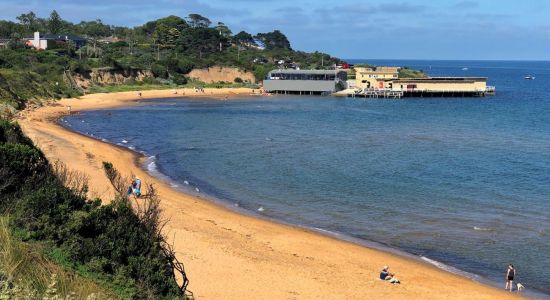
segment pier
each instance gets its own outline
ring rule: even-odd
[[[487,86],[486,90],[418,90],[420,89],[409,90],[376,89],[348,89],[332,94],[335,96],[350,97],[354,98],[358,97],[363,98],[373,98],[396,99],[400,99],[406,97],[428,98],[431,97],[482,97],[496,94],[495,93],[496,89],[494,86]]]

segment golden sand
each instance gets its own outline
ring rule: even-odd
[[[109,200],[114,194],[103,172],[102,161],[109,161],[125,175],[137,174],[146,183],[155,183],[161,199],[164,217],[169,220],[165,232],[174,245],[178,257],[185,265],[190,281],[189,288],[197,299],[440,299],[503,299],[516,297],[511,294],[450,273],[423,262],[329,237],[297,227],[285,225],[237,213],[206,200],[182,193],[171,188],[167,183],[151,176],[140,168],[141,157],[129,150],[99,141],[65,129],[56,123],[57,118],[67,113],[67,106],[71,106],[73,113],[84,110],[108,108],[130,105],[141,99],[167,98],[181,96],[205,95],[225,99],[224,95],[251,94],[250,89],[205,89],[204,93],[179,89],[177,96],[173,90],[144,91],[140,97],[134,92],[89,95],[76,99],[65,99],[32,111],[24,111],[19,121],[24,131],[45,154],[50,161],[60,160],[71,168],[90,175],[90,196]],[[378,279],[379,270],[387,264],[401,281],[401,285],[393,285]]]

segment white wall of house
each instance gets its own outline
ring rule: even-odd
[[[43,49],[43,50],[47,49],[47,40],[43,39],[40,39],[40,34],[39,32],[35,32],[34,34],[34,38],[30,41],[34,48],[39,49]]]

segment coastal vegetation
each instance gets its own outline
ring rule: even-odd
[[[398,73],[399,78],[424,78],[428,76],[421,70],[419,70],[411,69],[407,67],[404,67],[399,70],[399,75]]]
[[[74,97],[88,91],[82,90],[74,80],[73,75],[89,73],[91,70],[105,68],[115,71],[146,70],[151,71],[151,77],[143,80],[147,84],[173,86],[181,86],[187,84],[189,79],[186,75],[193,69],[215,66],[235,67],[253,73],[258,81],[263,79],[269,71],[275,68],[299,67],[305,69],[314,69],[330,67],[343,61],[320,52],[309,53],[293,50],[287,37],[278,30],[254,34],[243,31],[234,34],[230,28],[221,22],[213,22],[206,17],[196,14],[191,14],[187,17],[171,16],[151,21],[133,28],[104,24],[100,19],[75,23],[63,20],[57,12],[53,11],[48,18],[42,18],[31,12],[17,16],[16,21],[0,21],[0,39],[7,41],[0,48],[0,113],[24,108],[29,101],[47,98]],[[48,43],[47,50],[39,51],[29,46],[28,42],[36,31],[56,34],[82,36],[87,40],[86,45],[79,47],[71,41],[64,43]],[[101,83],[95,83],[96,87],[90,91],[102,90]],[[137,85],[137,82],[125,85]]]
[[[161,232],[163,223],[160,217],[159,202],[152,187],[148,191],[143,205],[138,206],[121,193],[108,204],[102,204],[101,199],[87,199],[88,178],[79,172],[71,171],[59,163],[50,164],[42,153],[22,132],[17,124],[0,120],[0,228],[0,238],[2,242],[0,249],[0,281],[3,289],[10,294],[15,289],[31,293],[44,294],[60,283],[64,288],[59,291],[66,295],[70,293],[101,293],[127,299],[166,299],[183,298],[187,282],[182,264],[177,261],[173,252]],[[124,180],[109,163],[105,163],[106,176],[115,184],[114,178]],[[179,285],[174,272],[179,272],[184,281]],[[78,274],[73,281],[65,279],[71,273]]]

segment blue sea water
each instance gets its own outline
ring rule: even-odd
[[[232,101],[213,101],[209,99],[167,100],[146,101],[135,107],[85,112],[61,121],[75,130],[143,152],[152,157],[147,167],[163,174],[179,187],[191,191],[198,189],[199,193],[260,214],[287,222],[326,230],[404,250],[498,282],[502,282],[507,264],[511,262],[518,268],[517,277],[526,287],[550,294],[550,105],[550,62],[460,61],[424,61],[368,60],[375,65],[388,64],[422,69],[434,76],[489,76],[489,84],[497,86],[497,95],[484,98],[413,98],[402,100],[361,99],[303,96],[250,97]],[[523,80],[526,75],[536,75],[536,80]]]

